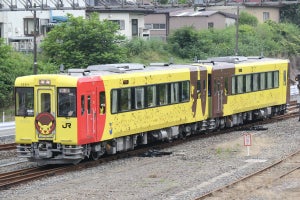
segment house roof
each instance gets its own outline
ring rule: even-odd
[[[203,9],[204,10],[196,10],[196,11],[193,9],[180,9],[182,10],[171,11],[170,14],[171,17],[192,17],[196,16],[205,17],[211,16],[215,14],[220,14],[224,16],[224,17],[236,19],[238,17],[234,14],[232,14],[219,11],[207,11]]]

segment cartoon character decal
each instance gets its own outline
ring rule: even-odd
[[[40,134],[47,135],[51,134],[54,130],[56,126],[55,120],[53,116],[50,113],[46,112],[41,112],[43,113],[39,113],[36,117],[35,124],[36,129]]]

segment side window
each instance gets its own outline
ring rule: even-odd
[[[237,76],[237,92],[238,94],[242,94],[244,91],[243,92],[244,86],[244,81],[243,77],[245,76],[241,75],[239,76]]]
[[[273,76],[273,72],[267,72],[267,88],[269,89],[273,88],[273,80],[274,82]]]
[[[136,87],[135,90],[135,108],[138,109],[143,109],[144,107],[144,87]]]
[[[279,73],[280,72],[276,71],[274,73],[274,87],[277,88],[279,87]]]
[[[211,74],[208,74],[208,96],[211,96]]]
[[[181,102],[185,102],[189,100],[190,91],[189,82],[187,81],[183,82],[181,82],[180,92],[181,96]]]
[[[100,92],[99,95],[99,99],[100,103],[99,101],[100,111],[99,109],[100,113],[101,114],[105,114],[106,112],[106,103],[105,96],[105,92]]]
[[[159,105],[164,105],[168,104],[168,95],[167,84],[160,84],[159,86],[158,84],[159,98]]]
[[[236,94],[236,78],[234,75],[232,78],[232,94]]]
[[[124,88],[120,90],[120,111],[129,111],[131,108],[131,88]]]
[[[91,114],[91,98],[89,95],[87,98],[87,108],[88,114]]]
[[[246,75],[246,82],[245,86],[246,88],[246,92],[251,92],[252,90],[252,76],[253,75],[250,74]]]
[[[201,81],[199,79],[197,82],[197,94],[201,93]]]
[[[147,103],[147,107],[155,107],[156,105],[156,86],[152,85],[153,86],[148,86],[146,87],[147,93],[146,97]]]
[[[262,90],[266,89],[266,78],[265,73],[260,73],[260,90]]]
[[[81,97],[81,115],[83,115],[85,111],[85,97],[83,94]]]
[[[178,103],[179,101],[179,83],[171,83],[171,103]]]
[[[228,88],[228,77],[225,77],[224,90],[225,88],[224,94],[227,95],[229,94],[228,91],[229,93]]]
[[[259,89],[259,74],[253,74],[252,78],[253,76],[253,82],[252,80],[253,84],[252,82],[253,86],[253,91],[258,91]]]
[[[117,113],[118,109],[118,90],[112,90],[111,99],[112,97],[111,102],[112,106],[111,107],[111,112],[113,113]]]

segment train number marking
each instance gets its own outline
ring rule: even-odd
[[[62,128],[71,128],[71,123],[65,123],[65,125],[62,125]]]

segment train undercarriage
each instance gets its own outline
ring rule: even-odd
[[[280,105],[256,110],[213,119],[208,119],[203,121],[164,128],[164,129],[150,131],[129,136],[122,137],[107,141],[97,143],[82,145],[65,145],[54,143],[50,141],[39,141],[38,143],[28,144],[21,144],[17,146],[17,152],[20,157],[24,157],[31,161],[36,162],[40,165],[55,164],[76,164],[85,159],[88,158],[96,160],[105,154],[115,154],[118,152],[132,150],[139,145],[144,145],[156,141],[167,141],[169,142],[175,139],[187,137],[192,134],[200,133],[204,133],[218,129],[223,129],[229,127],[237,126],[251,121],[265,119],[277,115],[285,114],[286,109],[286,105]]]

